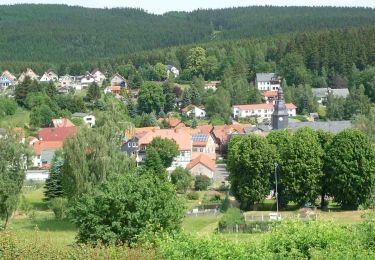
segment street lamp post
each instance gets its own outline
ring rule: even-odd
[[[274,171],[275,177],[275,195],[276,199],[277,213],[277,220],[279,220],[279,212],[278,197],[278,189],[277,174],[277,170],[278,164],[276,163],[274,164],[275,168],[275,173]]]

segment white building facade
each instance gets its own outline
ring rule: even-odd
[[[233,117],[236,118],[249,118],[251,117],[258,118],[258,121],[263,121],[266,119],[271,119],[272,114],[274,110],[273,104],[254,104],[252,105],[237,105],[233,106]],[[296,116],[296,108],[297,108],[294,104],[290,103],[286,105],[289,117]]]

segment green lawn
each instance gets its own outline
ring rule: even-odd
[[[48,208],[48,203],[44,201],[43,188],[24,188],[23,194],[32,207],[31,215],[27,216],[23,214],[15,214],[9,225],[9,229],[15,233],[21,239],[27,239],[36,238],[37,240],[51,242],[63,246],[68,246],[74,243],[77,231],[73,224],[67,221],[56,221],[53,214]],[[234,241],[250,241],[264,234],[216,234],[217,226],[222,214],[217,216],[209,216],[185,217],[182,224],[183,231],[187,233],[202,236],[213,236]],[[333,208],[328,212],[318,211],[318,219],[325,220],[332,220],[347,224],[353,224],[361,221],[361,216],[365,211],[343,211]],[[266,216],[271,212],[273,212],[274,200],[269,200],[259,207],[260,211],[251,211],[243,213],[248,217],[256,215],[262,215]],[[290,218],[294,218],[298,215],[298,210],[293,210],[292,204],[290,210],[284,211],[280,211],[284,219]],[[186,200],[188,209],[198,205],[206,192],[199,192],[200,199],[192,201]]]
[[[194,234],[202,235],[206,235],[214,233],[217,227],[218,222],[220,217],[214,216],[200,216],[196,217],[187,217],[184,219],[182,227],[183,227],[184,232]]]
[[[30,112],[25,110],[19,109],[18,109],[15,114],[11,116],[7,116],[4,118],[0,120],[0,127],[3,128],[10,128],[21,127],[23,128],[24,126],[29,124],[29,120]]]

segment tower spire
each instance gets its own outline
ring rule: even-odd
[[[274,110],[272,116],[272,126],[273,130],[286,129],[288,126],[288,112],[285,104],[284,95],[282,88],[280,87],[278,90],[278,94],[277,99],[274,105]]]

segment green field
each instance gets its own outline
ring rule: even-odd
[[[54,219],[54,215],[48,208],[48,204],[44,201],[43,188],[31,189],[24,188],[23,194],[28,203],[31,205],[31,210],[27,215],[23,213],[15,213],[8,228],[21,239],[35,239],[55,243],[62,246],[68,246],[74,243],[77,230],[74,225],[67,221],[58,221]],[[251,240],[255,236],[262,236],[262,234],[216,234],[216,229],[222,214],[217,216],[209,216],[187,217],[183,221],[182,228],[185,233],[201,236],[216,236],[235,241]],[[365,211],[342,211],[335,209],[327,212],[318,211],[318,219],[325,220],[331,220],[342,223],[349,224],[354,224],[362,221],[361,216]],[[266,216],[272,211],[266,209],[273,208],[273,201],[269,200],[264,203],[261,208],[266,210],[245,212],[246,217],[263,215]],[[294,218],[298,215],[298,210],[281,211],[283,219]],[[199,192],[200,199],[193,201],[186,200],[188,209],[198,205],[204,196],[205,192]]]

